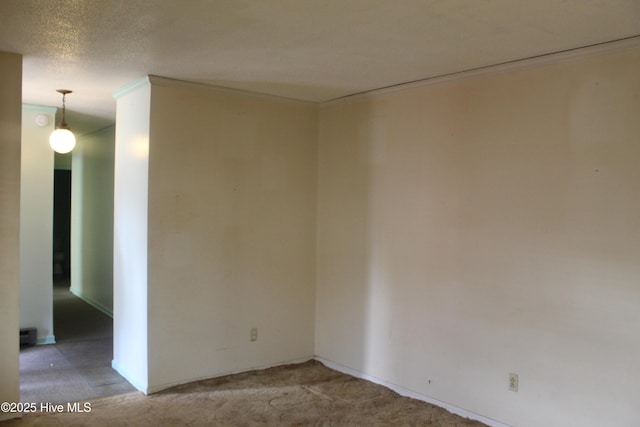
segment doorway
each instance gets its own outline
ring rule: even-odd
[[[111,294],[112,280],[108,273],[111,268],[110,249],[107,244],[112,221],[108,200],[113,198],[112,182],[113,164],[113,131],[109,129],[80,138],[73,154],[73,172],[71,168],[71,155],[66,155],[63,163],[56,154],[56,167],[54,171],[52,264],[53,298],[53,323],[56,344],[20,348],[20,397],[22,402],[40,402],[61,403],[81,401],[135,391],[133,387],[110,366],[113,356],[113,318],[106,312],[102,291]],[[73,291],[72,284],[78,288]]]
[[[59,169],[54,169],[54,196],[53,219],[53,278],[54,284],[67,281],[67,285],[70,280],[71,270],[71,201],[71,170]]]

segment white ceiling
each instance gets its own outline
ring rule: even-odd
[[[60,106],[59,87],[75,91],[67,97],[70,126],[74,115],[79,120],[94,121],[94,128],[115,118],[114,91],[149,74],[310,101],[320,102],[379,88],[640,35],[640,0],[182,0],[1,0],[0,5],[0,50],[24,54],[23,79],[23,99],[25,103]]]

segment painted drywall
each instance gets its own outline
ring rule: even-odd
[[[20,328],[37,327],[37,343],[46,344],[55,342],[53,319],[53,197],[54,153],[49,144],[49,137],[54,128],[55,108],[31,105],[24,105],[22,109],[21,191],[20,206]],[[44,116],[47,120],[46,126],[35,123],[38,116]]]
[[[150,88],[148,81],[140,84],[134,89],[117,96],[117,106],[115,140],[113,257],[113,315],[114,350],[112,366],[140,390],[146,390],[148,382],[147,305],[147,221]]]
[[[54,152],[54,170],[72,170],[72,160],[75,149],[74,147],[74,151],[70,152],[71,153],[62,154]]]
[[[71,241],[71,257],[73,261],[71,269],[71,292],[108,315],[113,316],[113,231],[115,126],[111,126],[79,138],[73,152],[72,166]]]
[[[640,322],[640,102],[640,50],[634,49],[481,78],[352,99],[323,107],[320,113],[316,346],[317,355],[365,374],[510,425],[526,426],[631,426],[640,425],[640,343],[637,326]],[[519,374],[519,392],[508,391],[508,373]]]
[[[20,256],[19,243],[20,199],[21,117],[22,55],[0,52],[0,92],[2,96],[0,100],[0,254],[0,328],[0,398],[0,402],[19,402],[19,310]],[[20,414],[0,412],[0,420],[16,417]]]
[[[175,83],[164,79],[152,78],[149,178],[149,249],[148,253],[149,387],[151,391],[185,381],[312,357],[314,353],[316,172],[317,168],[317,109],[314,105],[215,89],[206,86]],[[251,328],[258,328],[258,341],[250,341]]]

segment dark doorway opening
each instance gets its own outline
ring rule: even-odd
[[[69,281],[71,273],[70,237],[71,223],[71,170],[66,170],[56,169],[54,172],[54,192],[53,225],[53,278],[54,282],[65,281]]]

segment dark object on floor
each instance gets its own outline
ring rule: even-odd
[[[32,346],[36,344],[37,336],[37,328],[21,328],[20,331],[20,346],[27,345],[28,345]]]

